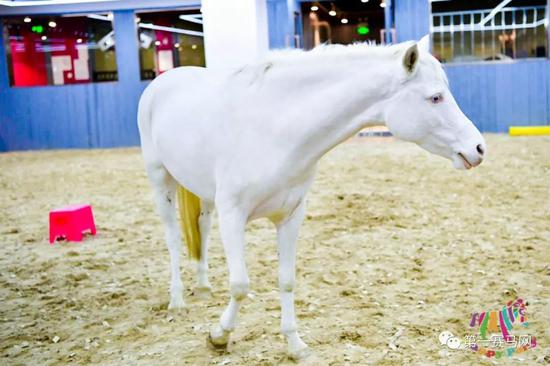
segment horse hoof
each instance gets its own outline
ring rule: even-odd
[[[208,342],[217,349],[226,349],[229,339],[230,332],[223,329],[218,325],[218,326],[213,327],[210,331],[208,337]]]
[[[304,360],[304,359],[308,358],[311,354],[309,347],[305,344],[303,347],[293,350],[289,350],[288,352],[288,356],[291,360],[296,361]]]
[[[169,310],[174,310],[181,309],[185,308],[185,302],[182,295],[180,295],[178,296],[172,297],[168,307]]]
[[[210,285],[206,285],[208,286],[199,286],[195,287],[193,291],[193,295],[199,298],[210,298],[212,295],[212,289]]]

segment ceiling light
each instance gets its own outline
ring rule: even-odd
[[[80,44],[84,41],[80,38],[79,38],[75,41],[79,44]]]
[[[42,36],[41,39],[42,40],[44,41],[47,40],[47,36]]]
[[[314,5],[310,7],[311,11],[315,11],[319,10],[319,7],[316,5]]]
[[[342,18],[341,21],[341,23],[346,24],[348,23],[348,19],[346,18]]]
[[[30,17],[25,17],[23,21],[26,23],[30,23],[32,21]]]
[[[332,2],[331,6],[331,10],[327,13],[331,16],[336,16],[337,14],[335,5]]]
[[[175,43],[174,46],[175,48],[179,48],[180,46],[180,44],[179,43]]]
[[[362,3],[366,3],[370,0],[361,0]]]
[[[386,6],[385,0],[382,0],[380,4],[380,7],[385,8]]]
[[[161,43],[158,39],[156,42],[155,40],[155,45],[157,46],[161,45]]]
[[[48,23],[49,27],[54,28],[57,26],[56,22],[52,21],[51,21]]]

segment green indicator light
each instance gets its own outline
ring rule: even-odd
[[[360,35],[367,35],[370,31],[369,27],[364,25],[361,25],[357,27],[356,32]]]
[[[40,34],[43,33],[44,29],[43,26],[39,25],[33,25],[31,29],[32,32]]]

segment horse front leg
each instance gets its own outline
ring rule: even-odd
[[[217,347],[226,347],[229,340],[229,335],[235,328],[237,316],[241,303],[247,296],[249,289],[249,280],[246,267],[245,258],[245,245],[244,234],[246,222],[246,215],[236,210],[225,211],[218,206],[220,233],[226,256],[227,263],[229,268],[229,275],[231,298],[229,303],[222,315],[218,324],[212,328],[209,335],[209,339],[212,344]]]
[[[277,224],[277,234],[279,261],[279,279],[281,310],[281,333],[286,337],[288,345],[288,354],[290,358],[297,360],[305,357],[309,354],[307,345],[303,342],[298,334],[294,303],[295,272],[296,258],[296,242],[298,237],[299,229],[302,223],[305,211],[305,205],[302,201],[298,208],[294,211],[292,215],[281,222]]]

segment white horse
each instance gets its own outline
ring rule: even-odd
[[[218,210],[220,231],[229,269],[230,301],[217,324],[210,331],[209,339],[213,345],[225,347],[235,326],[238,309],[250,290],[245,260],[245,226],[250,220],[266,217],[276,225],[279,257],[279,280],[281,304],[281,331],[287,338],[289,355],[297,359],[307,354],[307,347],[298,334],[294,306],[296,240],[304,215],[306,194],[313,180],[319,158],[366,126],[385,124],[394,136],[412,142],[433,153],[450,159],[457,169],[468,169],[481,163],[486,148],[482,135],[458,107],[449,89],[445,74],[440,64],[429,52],[429,42],[426,37],[418,43],[410,42],[387,47],[365,45],[325,46],[306,52],[300,51],[273,53],[264,61],[235,70],[216,70],[184,66],[162,74],[149,85],[141,97],[138,117],[143,156],[164,227],[171,260],[170,308],[184,307],[180,269],[181,238],[177,220],[175,195],[179,187],[186,187],[180,199],[182,219],[198,229],[187,236],[198,262],[198,288],[210,288],[207,273],[207,238],[214,206]],[[194,217],[192,213],[194,196],[200,198],[200,209]]]

